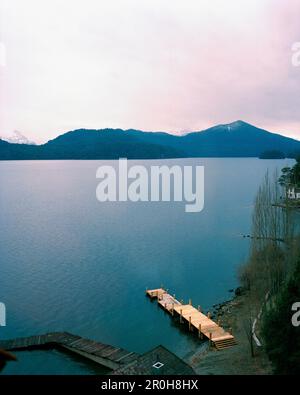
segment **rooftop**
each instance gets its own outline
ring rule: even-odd
[[[188,364],[171,352],[161,345],[147,352],[140,356],[131,363],[121,367],[110,374],[114,375],[194,375],[195,372]]]

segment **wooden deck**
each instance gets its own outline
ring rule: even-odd
[[[157,298],[158,303],[162,308],[173,316],[179,316],[180,322],[188,324],[190,331],[198,333],[199,338],[205,337],[219,350],[230,347],[236,344],[236,342],[233,335],[225,330],[207,316],[200,311],[200,307],[196,308],[192,306],[191,302],[188,304],[184,304],[176,299],[175,296],[171,296],[167,291],[160,287],[159,289],[147,290],[146,293],[150,298]]]
[[[128,364],[135,360],[138,356],[136,353],[127,351],[120,348],[86,339],[66,332],[56,332],[42,335],[20,338],[9,340],[0,340],[0,349],[3,349],[7,351],[18,351],[34,349],[53,348],[62,348],[101,365],[113,370]]]
[[[12,339],[10,340],[0,340],[0,351],[3,349],[8,350],[2,352],[8,357],[5,359],[16,359],[8,351],[15,351],[56,348],[61,349],[65,349],[110,369],[108,374],[117,375],[167,375],[190,375],[196,373],[188,364],[171,352],[162,346],[158,346],[142,355],[109,345],[104,344],[87,339],[65,332],[61,333],[51,333],[43,335]],[[159,362],[161,363],[161,368],[157,368],[153,366]]]

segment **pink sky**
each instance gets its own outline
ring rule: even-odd
[[[300,139],[300,68],[292,65],[292,44],[300,41],[300,0],[146,0],[0,0],[0,51],[5,45],[6,65],[0,66],[0,135],[7,136],[17,129],[31,140],[43,142],[66,131],[82,127],[89,128],[115,127],[148,130],[162,130],[174,133],[203,129],[219,123],[227,123],[240,119],[266,129]]]

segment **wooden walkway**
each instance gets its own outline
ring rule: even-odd
[[[132,362],[137,359],[138,354],[119,348],[110,345],[104,344],[87,339],[65,332],[55,332],[43,335],[20,338],[9,340],[0,340],[0,349],[8,351],[18,351],[34,349],[51,348],[62,348],[92,361],[113,370],[117,369]]]
[[[90,340],[65,332],[61,333],[51,333],[43,335],[12,339],[13,340],[0,340],[0,351],[6,358],[6,360],[15,359],[13,355],[10,355],[8,351],[16,351],[40,349],[48,349],[55,348],[68,350],[85,358],[108,368],[112,370],[107,374],[114,375],[153,375],[154,373],[160,375],[194,375],[195,371],[188,364],[161,345],[141,355],[115,347]],[[159,368],[154,365],[161,364]],[[1,348],[7,350],[2,352]]]
[[[189,304],[184,304],[171,295],[165,290],[162,288],[159,289],[147,290],[146,293],[150,298],[157,298],[158,303],[162,308],[173,316],[176,314],[179,318],[181,323],[187,322],[190,331],[194,331],[198,332],[199,339],[205,337],[209,339],[212,344],[219,350],[230,347],[236,344],[234,337],[231,333],[227,332],[220,326],[212,320],[211,320],[209,315],[207,316],[200,311],[200,307],[196,308],[191,305],[191,300]]]

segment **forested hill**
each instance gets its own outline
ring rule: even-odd
[[[145,132],[137,130],[108,129],[94,130],[81,129],[65,133],[42,145],[15,144],[0,140],[0,160],[37,159],[116,159],[123,157],[130,159],[151,159],[193,157],[259,157],[265,152],[280,152],[282,157],[295,157],[300,151],[300,141],[289,138],[263,130],[242,121],[237,121],[232,123],[218,126],[199,132],[194,132],[181,136],[160,132]]]

